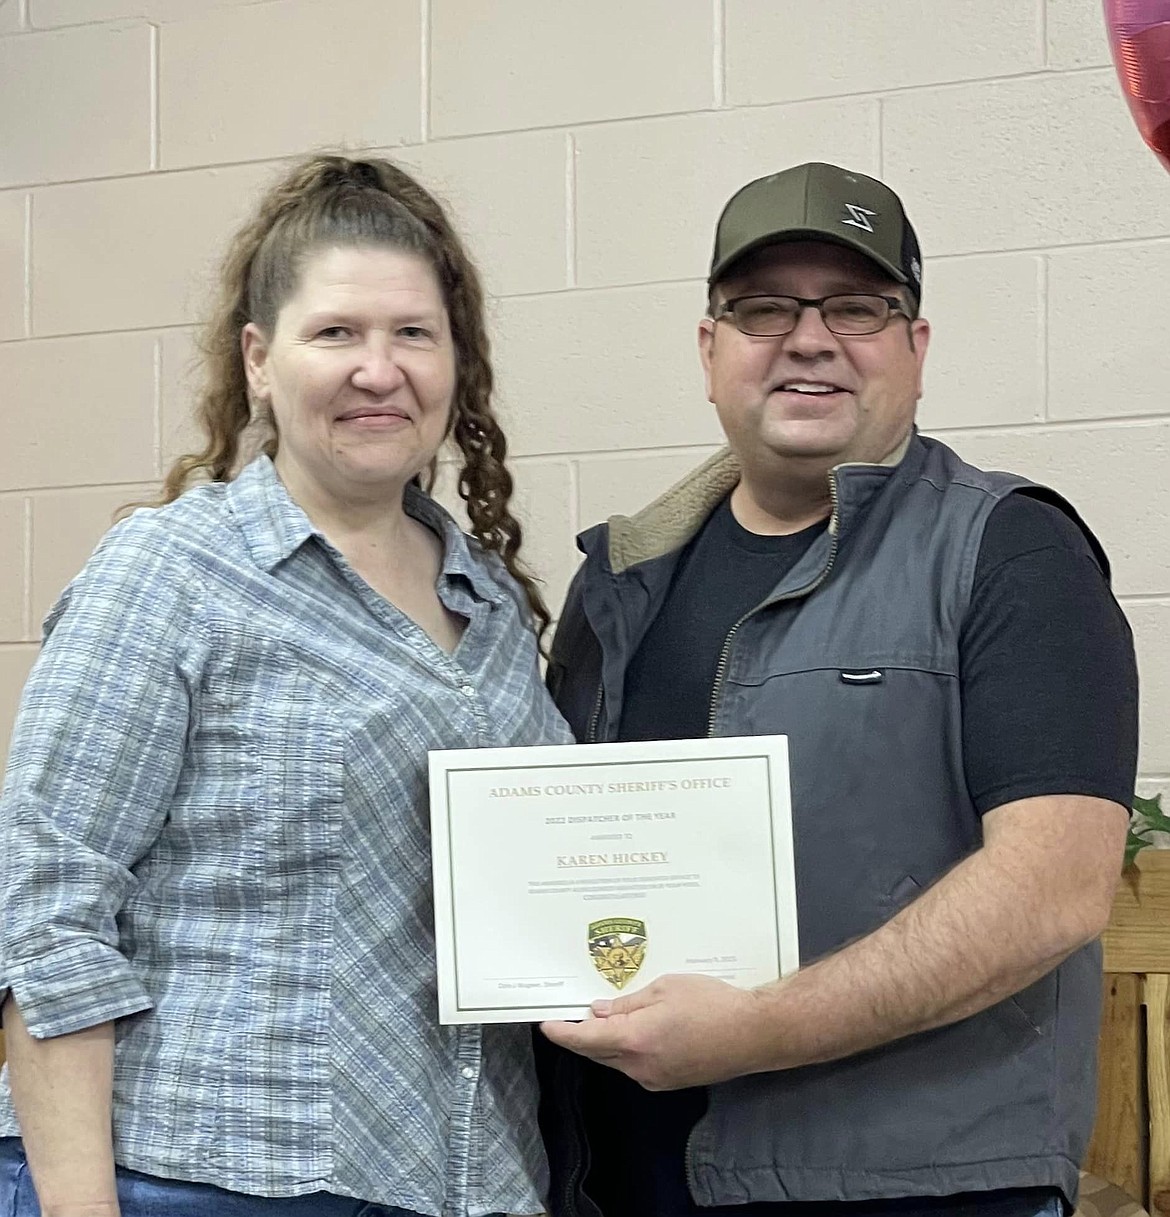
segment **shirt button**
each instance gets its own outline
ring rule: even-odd
[[[460,1072],[461,1076],[466,1080],[473,1080],[476,1076],[476,1072],[475,1068],[469,1065],[465,1065],[461,1067]]]
[[[467,697],[473,697],[476,693],[476,689],[470,684],[465,684],[460,687],[460,692]]]

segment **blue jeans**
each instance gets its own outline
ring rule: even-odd
[[[268,1198],[227,1191],[211,1185],[160,1178],[117,1167],[117,1188],[122,1217],[418,1217],[404,1209],[370,1203],[325,1192],[286,1198]],[[39,1217],[41,1213],[20,1139],[0,1137],[0,1217]]]

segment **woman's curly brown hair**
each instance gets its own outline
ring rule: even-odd
[[[449,430],[463,457],[457,491],[466,504],[472,532],[484,548],[497,553],[525,593],[540,638],[551,619],[536,582],[518,559],[523,531],[508,509],[514,485],[505,463],[507,442],[491,408],[493,381],[480,277],[439,202],[411,176],[389,161],[374,158],[353,160],[337,155],[315,155],[303,161],[264,195],[254,216],[235,236],[222,263],[217,298],[201,337],[205,381],[196,413],[208,440],[202,451],[178,457],[165,478],[159,504],[171,502],[196,480],[228,481],[237,474],[247,455],[246,432],[269,457],[276,454],[278,439],[270,419],[253,415],[240,345],[241,330],[251,321],[270,334],[281,307],[296,290],[304,262],[314,251],[330,247],[376,246],[421,254],[431,263],[440,284],[451,323],[457,378]],[[433,462],[423,488],[431,490],[435,472]]]

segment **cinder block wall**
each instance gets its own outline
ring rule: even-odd
[[[502,412],[508,425],[531,556],[558,603],[574,564],[573,533],[609,513],[631,509],[713,449],[719,433],[702,391],[693,342],[712,227],[723,198],[749,178],[802,159],[831,159],[885,177],[903,194],[926,249],[926,312],[936,326],[921,422],[974,460],[1043,478],[1071,497],[1105,541],[1139,646],[1143,680],[1143,773],[1150,788],[1170,784],[1170,463],[1170,178],[1140,142],[1113,79],[1097,0],[621,0],[0,0],[0,666],[0,738],[4,739],[46,608],[89,551],[117,506],[151,486],[186,438],[192,327],[206,298],[208,266],[253,193],[292,154],[338,143],[384,150],[415,169],[454,205],[490,286]]]

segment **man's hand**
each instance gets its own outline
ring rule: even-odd
[[[1069,953],[1098,936],[1106,924],[1119,872],[1129,812],[1123,806],[1090,796],[1056,795],[1020,800],[989,811],[983,818],[984,844],[877,930],[777,981],[745,991],[707,977],[674,975],[661,978],[634,994],[594,1005],[594,1018],[581,1023],[544,1023],[541,1028],[552,1042],[623,1072],[648,1089],[661,1090],[714,1083],[753,1073],[788,1069],[837,1059],[967,1017],[1018,992],[1056,967]]]
[[[755,1038],[766,1031],[764,1014],[757,994],[709,977],[694,975],[667,975],[635,993],[593,1003],[594,1017],[581,1023],[545,1022],[540,1027],[550,1041],[627,1074],[648,1090],[656,1091],[711,1084],[767,1068]]]

